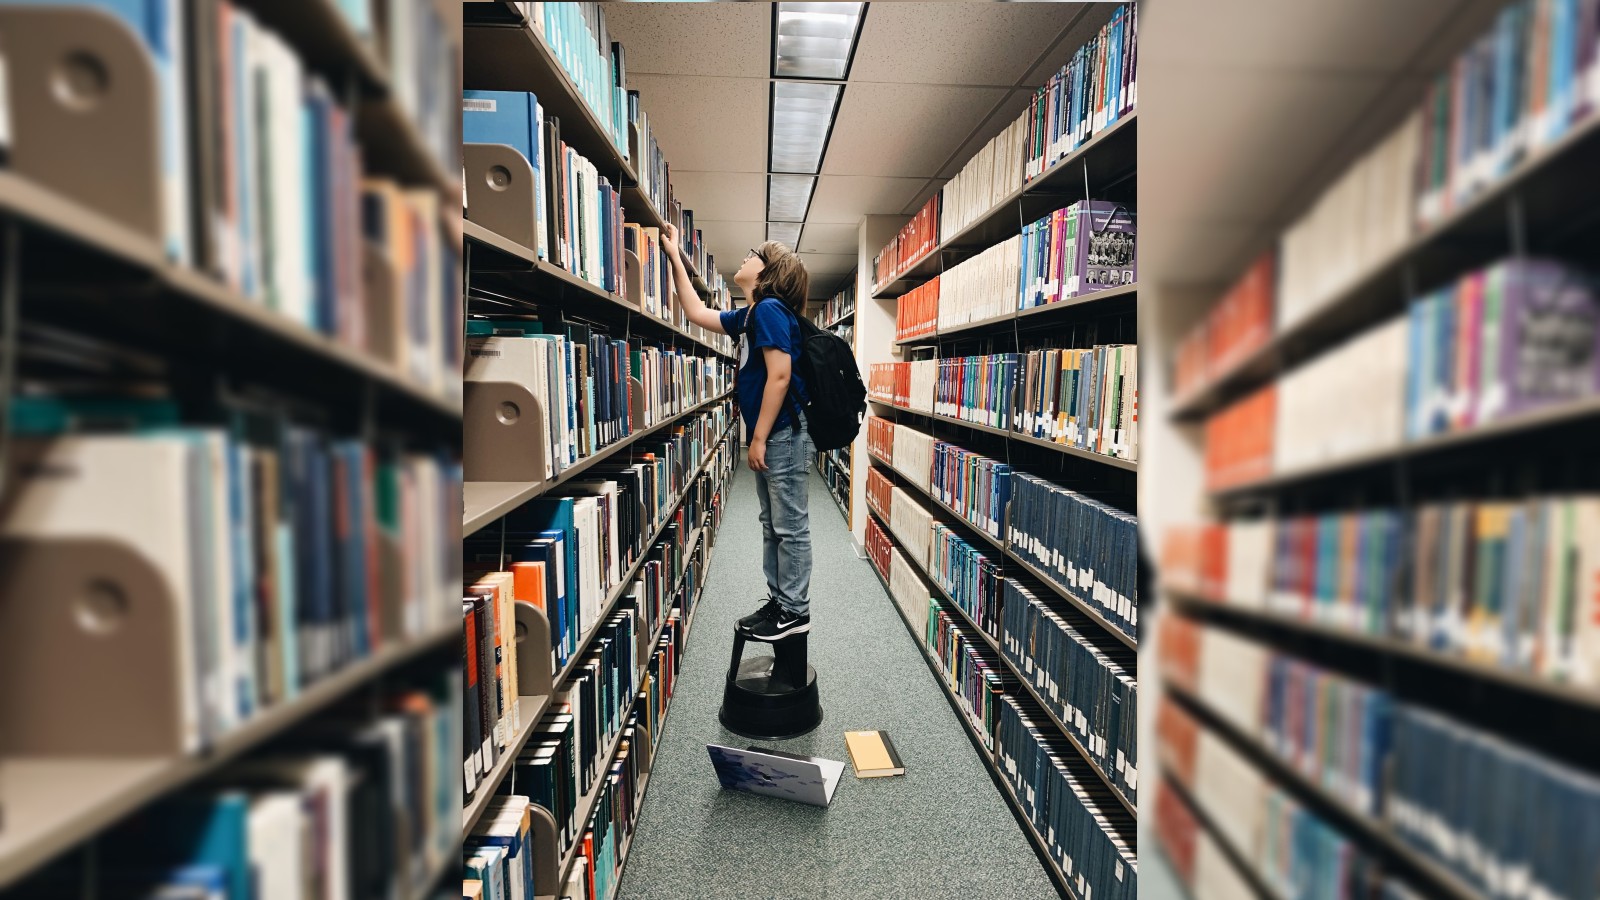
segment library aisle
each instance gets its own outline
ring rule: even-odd
[[[930,898],[1042,898],[1056,891],[937,683],[867,560],[855,556],[849,531],[819,477],[812,480],[809,504],[813,543],[811,664],[816,671],[825,718],[817,730],[788,742],[755,742],[733,735],[716,720],[736,620],[752,610],[765,590],[753,476],[740,457],[724,521],[689,641],[669,720],[663,730],[631,852],[619,889],[619,900],[683,897],[691,884],[694,896],[708,898],[892,896]],[[848,762],[843,732],[862,728],[888,731],[907,766],[904,778],[858,779],[847,769],[830,807],[822,808],[720,789],[706,750],[708,742],[737,747],[755,745]],[[971,835],[984,834],[982,852],[974,852]]]

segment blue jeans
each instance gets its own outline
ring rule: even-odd
[[[766,456],[767,472],[754,472],[764,541],[764,570],[770,598],[795,615],[809,615],[809,585],[812,568],[812,558],[808,511],[809,472],[813,459],[814,447],[802,419],[797,427],[786,427],[773,433],[767,441]]]

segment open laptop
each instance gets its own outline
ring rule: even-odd
[[[845,767],[843,762],[786,753],[768,748],[752,747],[740,749],[708,744],[707,748],[722,787],[824,807],[828,806]]]

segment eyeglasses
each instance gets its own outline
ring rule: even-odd
[[[747,260],[752,257],[757,258],[765,264],[768,262],[762,252],[751,247],[749,254],[744,258]]]

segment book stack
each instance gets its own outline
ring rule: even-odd
[[[1175,373],[1175,393],[1180,397],[1190,394],[1201,387],[1211,378],[1227,372],[1240,361],[1266,344],[1273,334],[1275,299],[1275,258],[1272,250],[1262,254],[1228,290],[1206,316],[1189,331],[1180,342]]]
[[[672,271],[662,249],[660,229],[624,221],[622,237],[623,249],[639,257],[641,272],[641,296],[627,298],[629,302],[638,304],[646,315],[669,322],[673,315]]]
[[[1137,563],[1137,524],[1134,516],[1026,473],[1013,472],[1006,541],[1038,571],[1085,603],[1098,608],[1105,619],[1125,634],[1137,637],[1138,599],[1135,587]]]
[[[1207,418],[1204,427],[1204,451],[1207,489],[1216,491],[1271,475],[1274,458],[1273,441],[1275,430],[1276,386],[1270,384]]]
[[[893,482],[876,467],[868,467],[866,486],[866,501],[870,509],[886,520],[890,514],[890,502],[892,494]]]
[[[640,91],[631,89],[626,92],[627,115],[632,131],[629,139],[638,146],[630,149],[630,161],[637,175],[638,187],[656,212],[671,209],[673,194],[670,178],[670,167],[651,127],[648,114],[643,108]]]
[[[1413,439],[1441,433],[1466,430],[1543,408],[1580,401],[1600,392],[1600,298],[1594,277],[1559,261],[1536,259],[1509,259],[1465,276],[1413,301],[1404,325],[1409,355],[1404,387],[1406,434]]]
[[[982,356],[945,358],[938,361],[939,370],[933,409],[936,414],[998,428],[1012,428],[1010,424],[1015,418],[1016,382],[1020,353],[1002,353]]]
[[[896,486],[891,489],[889,525],[892,533],[899,541],[908,557],[920,568],[926,569],[930,554],[934,518],[931,512],[921,504],[915,496],[902,488]]]
[[[938,327],[941,331],[1005,315],[1016,310],[1019,294],[1021,235],[1015,235],[944,271],[940,276],[941,285],[938,306]]]
[[[1277,383],[1276,421],[1273,442],[1273,471],[1284,472],[1398,447],[1403,438],[1407,338],[1405,320],[1398,319],[1356,337],[1282,376]],[[1361,403],[1351,403],[1351,397],[1361,397]]]
[[[565,71],[571,84],[622,156],[629,154],[627,126],[628,99],[626,87],[626,66],[621,44],[612,41],[607,28],[602,3],[550,3],[534,3],[530,17],[535,29],[541,33],[550,52]]]
[[[934,444],[931,477],[931,489],[934,497],[957,512],[966,522],[995,538],[1000,538],[1006,520],[1007,506],[1010,499],[1012,466],[972,452],[950,443],[941,441]]]
[[[1281,329],[1287,329],[1324,307],[1361,276],[1405,246],[1412,234],[1414,174],[1421,163],[1419,156],[1422,117],[1414,113],[1364,157],[1352,164],[1281,237],[1279,249],[1280,271],[1278,322]]]
[[[1031,681],[1035,695],[1092,756],[1094,762],[1129,803],[1137,803],[1138,770],[1135,660],[1125,650],[1104,651],[1084,636],[1094,630],[1079,616],[1054,609],[1033,590],[1011,577],[1003,581],[996,636],[1003,654],[1012,661],[1024,679]]]
[[[961,170],[944,185],[941,191],[942,205],[938,232],[946,237],[956,235],[999,204],[1016,194],[1023,184],[1022,162],[1029,129],[1028,113],[1024,111],[964,164]]]
[[[889,404],[897,403],[897,397],[904,395],[909,399],[909,363],[874,363],[869,365],[868,392],[872,399]],[[900,388],[902,376],[904,380],[904,390]]]
[[[941,363],[936,360],[917,360],[904,365],[908,367],[907,389],[904,396],[905,403],[911,410],[929,414],[933,413],[935,390]]]
[[[1133,111],[1136,100],[1137,17],[1134,3],[1117,6],[1110,19],[1089,42],[1077,50],[1067,64],[1036,92],[1027,115],[1025,170],[1027,180],[1041,176],[1052,164]]]
[[[647,661],[646,672],[640,688],[640,707],[645,714],[639,726],[654,738],[659,738],[661,725],[674,694],[682,660],[684,620],[675,610],[664,625]]]
[[[1025,226],[1019,241],[1019,291],[1017,308],[1025,310],[1115,287],[1137,283],[1136,225],[1134,211],[1123,205],[1104,201],[1078,201]]]
[[[0,537],[16,541],[51,541],[88,533],[132,551],[158,572],[171,597],[147,596],[143,602],[184,611],[151,633],[169,635],[182,696],[174,744],[196,753],[275,707],[291,701],[334,672],[387,648],[450,629],[449,612],[431,598],[454,589],[455,565],[438,549],[448,532],[449,510],[461,502],[460,469],[440,457],[408,453],[287,423],[276,413],[231,411],[229,427],[179,425],[177,405],[167,400],[103,402],[31,396],[14,401],[11,445],[4,475],[10,500],[0,514]],[[68,433],[64,428],[74,419],[111,416],[140,425],[139,433]],[[142,514],[125,521],[109,515],[107,501]]]
[[[939,305],[939,277],[936,276],[900,296],[897,301],[895,340],[904,340],[934,333],[938,325]]]
[[[1019,682],[1000,661],[994,650],[959,615],[953,614],[938,599],[931,599],[928,607],[926,640],[933,657],[941,662],[940,673],[953,693],[961,700],[962,711],[988,751],[993,755],[996,745],[996,733],[1007,696],[1019,690]]]
[[[1011,407],[1010,429],[1030,437],[1122,459],[1138,459],[1137,381],[1138,365],[1137,346],[1117,344],[1078,349],[1040,349],[1016,355],[1017,394],[1014,404],[978,402],[975,408]]]
[[[931,474],[934,442],[932,436],[917,430],[897,425],[894,430],[894,443],[892,457],[895,467],[913,483],[925,492],[929,490],[929,482]]]
[[[892,420],[870,415],[867,419],[867,447],[870,454],[892,465],[894,460],[893,453],[895,438],[896,425]]]
[[[1556,896],[1580,896],[1589,888],[1591,864],[1581,863],[1590,827],[1600,813],[1600,781],[1590,774],[1530,752],[1448,718],[1404,704],[1395,713],[1393,777],[1385,804],[1387,820],[1400,838],[1487,895],[1496,888],[1500,872],[1525,872],[1532,888]],[[1470,792],[1453,789],[1466,782],[1475,786]]]
[[[492,800],[489,814],[473,826],[464,843],[463,864],[463,896],[480,897],[484,900],[508,900],[534,895],[535,866],[533,840],[533,802],[527,796],[503,795]]]
[[[1051,857],[1084,896],[1130,900],[1137,897],[1136,852],[1122,835],[1134,833],[1134,820],[1102,791],[1091,786],[1090,777],[1066,762],[1078,755],[1036,706],[1015,695],[997,697],[998,716],[995,725],[995,755],[1003,776],[1018,798],[1023,811],[1039,834],[1046,836]]]
[[[883,249],[874,257],[875,289],[879,289],[893,281],[933,250],[940,240],[940,192],[936,192]]]
[[[465,793],[470,796],[478,789],[478,780],[489,772],[514,740],[522,726],[520,718],[515,631],[516,598],[513,573],[501,571],[476,578],[462,604],[465,723],[464,736]]]
[[[120,896],[297,896],[308,888],[357,896],[408,895],[426,887],[421,878],[454,854],[461,832],[459,782],[460,675],[449,672],[428,686],[390,691],[374,698],[375,715],[353,714],[315,724],[293,742],[277,744],[270,753],[223,767],[204,785],[178,792],[132,814],[101,836],[94,876],[97,885]],[[17,896],[63,897],[84,886],[85,872],[71,860],[61,860],[13,887]]]
[[[943,523],[933,522],[927,571],[933,581],[990,637],[998,636],[1002,581],[1000,563],[997,559],[978,550]]]

